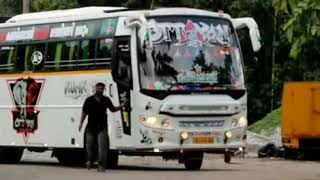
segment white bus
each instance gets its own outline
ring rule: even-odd
[[[106,94],[116,106],[125,99],[129,100],[127,107],[116,113],[108,112],[109,146],[107,167],[112,168],[117,166],[119,155],[162,156],[165,160],[177,159],[188,169],[200,169],[204,153],[220,153],[225,155],[225,161],[229,163],[231,155],[236,151],[243,150],[246,137],[247,119],[247,95],[244,80],[242,56],[239,42],[235,30],[248,26],[254,51],[260,50],[259,33],[256,22],[251,18],[232,18],[227,14],[187,8],[163,8],[152,10],[130,10],[120,7],[88,7],[84,8],[43,12],[18,15],[0,25],[0,163],[15,163],[19,162],[25,149],[36,152],[52,150],[54,156],[62,163],[80,163],[85,161],[85,149],[84,132],[78,132],[78,126],[84,99],[93,94],[93,87],[98,81],[106,84]]]

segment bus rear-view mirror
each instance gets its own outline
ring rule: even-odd
[[[241,29],[245,27],[248,27],[252,46],[254,51],[257,52],[261,49],[261,39],[257,23],[256,22],[253,18],[249,18],[245,17],[247,18],[237,18],[232,20],[233,26],[234,24],[235,29]]]

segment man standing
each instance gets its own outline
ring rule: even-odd
[[[86,128],[86,138],[87,161],[86,165],[89,170],[92,166],[94,155],[95,145],[97,141],[98,147],[98,172],[104,172],[105,170],[107,155],[107,150],[109,146],[108,133],[107,115],[106,111],[108,107],[111,112],[118,111],[127,104],[125,100],[120,106],[114,107],[112,102],[109,98],[103,95],[105,87],[104,83],[98,82],[95,87],[95,94],[91,96],[86,99],[83,106],[81,118],[79,126],[79,131],[81,131],[83,123],[88,114],[88,122]]]

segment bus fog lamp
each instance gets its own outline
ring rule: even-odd
[[[180,133],[180,136],[182,140],[185,140],[189,138],[189,136],[188,132],[184,131]]]
[[[233,135],[231,131],[227,131],[225,134],[225,135],[228,139],[232,138],[232,134]]]

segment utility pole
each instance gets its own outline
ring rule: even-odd
[[[23,2],[23,13],[29,13],[30,11],[30,0],[22,0]]]

